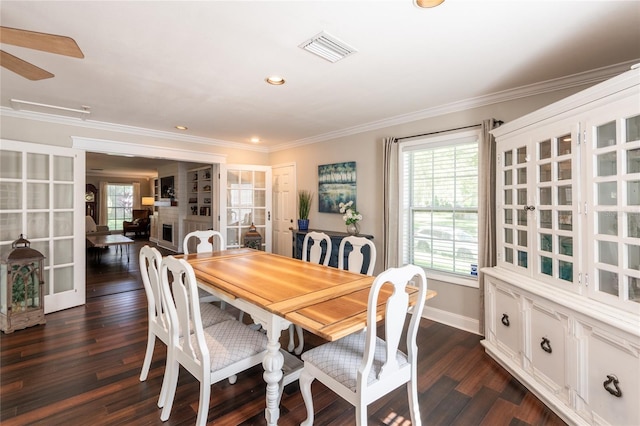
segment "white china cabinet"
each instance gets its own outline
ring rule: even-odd
[[[497,142],[497,186],[496,190],[497,230],[497,267],[482,269],[485,276],[486,324],[484,345],[487,352],[570,424],[616,425],[640,425],[640,69],[636,68],[493,130]]]

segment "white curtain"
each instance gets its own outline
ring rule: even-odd
[[[383,265],[385,270],[391,267],[397,267],[400,250],[399,243],[399,219],[398,214],[399,192],[399,179],[398,156],[399,150],[396,138],[391,137],[383,139],[383,239],[382,243],[384,264]]]
[[[99,186],[99,195],[98,218],[98,225],[107,225],[107,219],[108,221],[107,212],[107,192],[109,183],[105,181],[100,181]]]
[[[479,249],[478,268],[496,266],[496,216],[495,205],[496,193],[495,189],[496,183],[496,150],[495,139],[490,132],[496,125],[495,119],[483,120],[482,126],[481,137],[479,144],[479,195],[478,218],[478,229]],[[480,273],[479,278],[480,315],[479,322],[479,332],[484,335],[484,274]]]

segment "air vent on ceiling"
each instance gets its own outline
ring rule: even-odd
[[[357,52],[354,48],[350,46],[338,39],[330,35],[325,32],[321,32],[298,46],[324,59],[334,63],[352,54]]]

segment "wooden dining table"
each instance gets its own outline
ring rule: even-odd
[[[343,270],[248,248],[240,248],[214,252],[193,254],[181,256],[193,267],[199,287],[213,294],[251,316],[254,322],[266,329],[268,340],[267,351],[263,361],[264,377],[267,385],[265,417],[268,425],[276,425],[279,417],[279,401],[283,384],[283,373],[296,377],[302,364],[298,359],[281,350],[279,342],[282,330],[286,330],[292,323],[329,341],[333,341],[365,328],[369,291],[375,277],[353,273]],[[390,293],[390,287],[384,286],[378,304],[378,320],[383,319],[386,300]],[[285,356],[298,362],[298,366],[285,368]],[[417,296],[417,289],[409,286],[410,299],[415,305]],[[428,290],[426,298],[434,297],[436,292]]]

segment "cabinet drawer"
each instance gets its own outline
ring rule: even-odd
[[[520,296],[509,289],[497,286],[494,288],[495,294],[495,315],[492,320],[495,333],[497,347],[506,354],[513,360],[520,364],[521,360],[522,337],[522,319],[520,305]]]
[[[568,404],[569,398],[569,387],[567,382],[566,359],[567,350],[566,346],[567,342],[566,337],[568,326],[568,316],[556,310],[553,307],[533,302],[531,306],[531,323],[527,358],[530,363],[530,370],[534,377],[564,402]]]
[[[622,339],[617,341],[615,336],[605,334],[595,330],[590,333],[587,342],[587,378],[588,382],[587,391],[587,401],[593,424],[606,424],[618,426],[633,426],[640,425],[640,367],[639,348]]]

